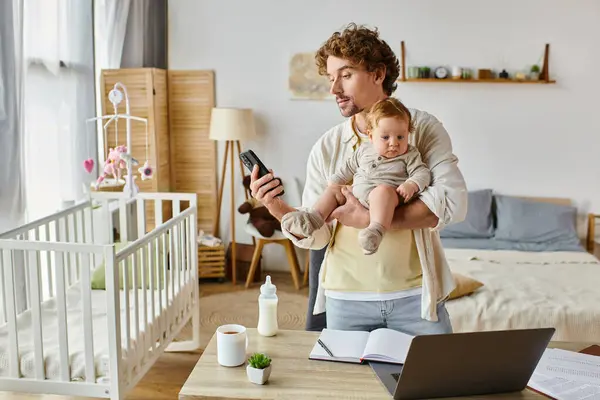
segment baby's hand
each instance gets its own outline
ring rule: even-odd
[[[418,192],[419,188],[417,184],[411,181],[407,181],[399,186],[396,191],[403,197],[405,202],[408,202],[414,195],[414,194]]]

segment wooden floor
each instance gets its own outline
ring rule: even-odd
[[[177,399],[179,391],[185,382],[188,376],[202,354],[201,350],[188,353],[164,353],[158,360],[132,392],[127,395],[126,399],[137,400],[148,400]],[[77,400],[90,399],[85,397],[76,397],[49,395],[42,395],[0,392],[0,400]],[[232,286],[230,282],[218,283],[205,282],[200,285],[200,296],[208,296],[212,294],[244,290],[243,284]],[[299,292],[294,288],[290,273],[272,272],[273,278],[277,280],[277,289],[286,292],[307,294],[308,288],[302,288]],[[256,287],[261,285],[257,282]]]

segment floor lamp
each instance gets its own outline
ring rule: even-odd
[[[239,164],[242,180],[245,176],[244,167],[239,157],[241,151],[240,140],[250,140],[256,137],[253,114],[251,109],[223,108],[213,108],[211,114],[211,121],[209,138],[213,140],[225,142],[225,148],[221,173],[221,180],[219,188],[218,203],[213,234],[219,237],[219,232],[220,214],[228,160],[230,164],[230,188],[231,254],[232,284],[236,285],[236,252],[235,229],[235,209],[234,205],[235,199],[235,169],[236,159]],[[248,200],[248,192],[244,189],[245,198]],[[236,146],[237,154],[233,153]]]

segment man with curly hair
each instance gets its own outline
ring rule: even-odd
[[[311,249],[310,291],[307,330],[320,330],[324,328],[350,330],[370,330],[386,327],[415,335],[453,332],[444,303],[456,285],[445,258],[438,231],[448,224],[462,221],[466,216],[467,192],[463,176],[459,170],[448,133],[435,117],[421,110],[410,109],[415,128],[409,140],[420,152],[423,160],[431,171],[431,184],[413,201],[396,208],[390,230],[382,241],[378,253],[365,256],[357,245],[358,232],[369,225],[369,212],[352,194],[350,189],[343,191],[346,201],[332,213],[329,221],[309,237],[298,237],[283,229],[285,235],[299,247]],[[319,138],[310,152],[301,209],[310,209],[327,187],[330,176],[362,145],[368,141],[366,115],[373,104],[392,95],[399,75],[399,62],[387,43],[380,38],[378,30],[351,24],[340,32],[336,32],[317,50],[316,61],[320,73],[328,77],[340,111],[348,120],[332,128]],[[251,194],[266,205],[271,213],[280,220],[295,209],[276,196],[283,189],[272,173],[259,179],[257,168],[252,173]]]

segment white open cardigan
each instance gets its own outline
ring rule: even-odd
[[[432,176],[431,185],[420,194],[420,198],[439,219],[437,226],[431,229],[413,229],[415,241],[421,264],[423,275],[421,315],[426,320],[437,321],[437,303],[447,298],[455,287],[455,283],[448,266],[439,236],[439,230],[449,224],[464,220],[467,208],[467,191],[465,181],[457,165],[459,160],[453,153],[450,137],[440,121],[433,116],[423,111],[410,109],[415,125],[415,131],[410,137],[410,143],[420,151],[423,160],[431,170]],[[307,173],[301,208],[308,209],[312,207],[328,185],[329,178],[352,154],[358,139],[352,128],[352,117],[344,122],[330,129],[316,142],[310,153],[307,165]],[[283,234],[300,248],[319,249],[329,245],[336,221],[326,224],[309,238],[299,239],[283,229]],[[325,296],[320,277],[313,314],[325,313]],[[327,249],[324,262],[329,254]]]

